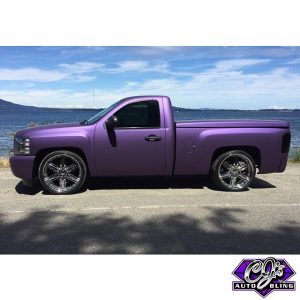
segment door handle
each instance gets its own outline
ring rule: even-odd
[[[146,137],[145,138],[146,141],[160,141],[161,139],[161,137],[160,136],[152,135],[153,134],[149,135]]]

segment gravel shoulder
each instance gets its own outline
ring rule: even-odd
[[[269,254],[300,253],[300,164],[290,162],[285,173],[259,175],[252,186],[248,191],[233,193],[215,190],[208,177],[193,177],[169,179],[156,178],[108,179],[97,179],[89,180],[85,191],[76,195],[56,196],[46,194],[38,188],[28,189],[6,168],[0,168],[0,253],[160,253],[173,254],[177,253],[196,254],[233,254],[252,253]]]

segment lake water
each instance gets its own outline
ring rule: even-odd
[[[65,109],[61,110],[46,110],[31,112],[10,112],[0,111],[0,156],[7,156],[12,148],[13,142],[13,134],[17,131],[26,128],[32,122],[38,124],[66,123],[71,122],[79,122],[90,117],[96,113],[95,111],[87,110],[80,110]],[[292,134],[292,140],[291,144],[292,148],[300,147],[300,111],[229,111],[224,111],[212,110],[210,111],[184,111],[174,112],[175,120],[190,120],[221,119],[263,119],[286,120],[290,122]]]

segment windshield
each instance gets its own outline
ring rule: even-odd
[[[86,120],[85,124],[92,124],[98,121],[99,120],[105,115],[117,106],[119,105],[119,104],[122,100],[119,101],[106,108],[102,110],[92,117],[90,119]]]

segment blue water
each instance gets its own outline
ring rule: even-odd
[[[8,112],[0,111],[0,156],[7,156],[12,148],[13,142],[13,136],[16,131],[23,129],[29,126],[31,122],[41,125],[48,124],[58,123],[79,122],[90,117],[95,114],[96,111],[63,109],[65,110],[49,110],[34,112]],[[209,111],[186,111],[174,112],[175,120],[188,120],[223,119],[268,119],[285,120],[289,121],[291,125],[292,137],[291,145],[293,148],[300,147],[300,111],[224,111],[213,110]]]

